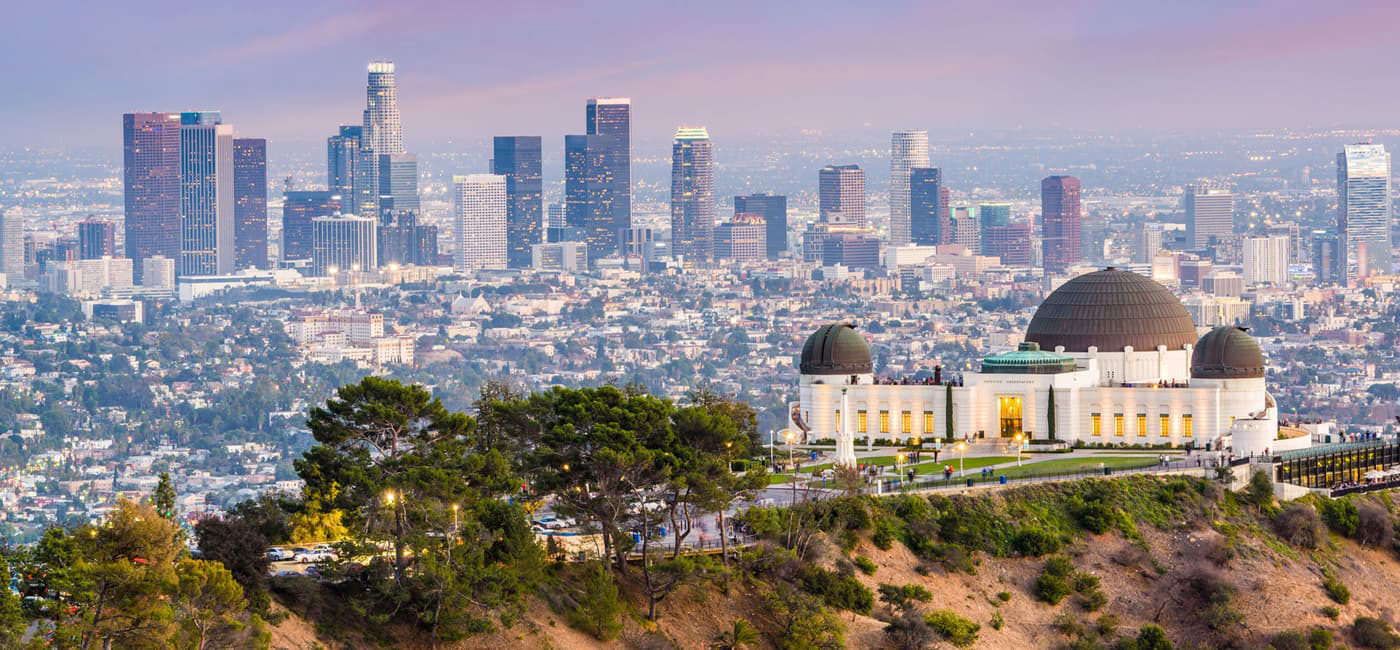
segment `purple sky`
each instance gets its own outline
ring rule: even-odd
[[[1244,2],[1181,0],[1168,2],[983,0],[963,3],[842,1],[447,2],[382,0],[375,2],[252,1],[232,3],[146,2],[13,2],[0,18],[0,54],[9,90],[0,100],[0,145],[119,145],[120,113],[133,110],[218,109],[244,135],[283,139],[323,138],[338,124],[360,121],[366,61],[384,57],[398,62],[403,128],[410,145],[508,133],[541,134],[549,141],[582,128],[584,99],[595,94],[632,96],[636,131],[665,134],[681,123],[705,124],[716,137],[809,129],[1065,127],[1122,128],[1389,126],[1400,109],[1400,86],[1394,79],[1400,57],[1400,3],[1364,0]]]

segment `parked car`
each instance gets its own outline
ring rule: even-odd
[[[270,560],[275,561],[286,561],[294,559],[294,553],[291,549],[274,547],[267,550],[267,555]]]
[[[305,564],[331,560],[335,560],[335,553],[329,550],[319,549],[303,549],[295,553],[293,559],[296,562]]]

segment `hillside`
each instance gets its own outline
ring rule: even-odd
[[[1367,616],[1394,623],[1400,595],[1400,562],[1392,543],[1396,514],[1387,492],[1326,503],[1276,503],[1260,488],[1233,493],[1202,479],[1131,477],[1016,488],[997,494],[963,497],[843,498],[797,509],[751,512],[749,522],[774,542],[745,551],[725,583],[720,567],[706,566],[658,606],[656,623],[646,622],[647,601],[637,569],[620,581],[624,611],[616,638],[603,642],[566,622],[584,570],[576,565],[554,565],[549,582],[528,604],[513,626],[438,647],[607,648],[704,648],[737,620],[750,622],[759,634],[754,647],[952,647],[946,635],[915,630],[901,646],[884,629],[900,609],[879,597],[881,585],[917,585],[928,591],[928,601],[911,600],[906,621],[921,620],[934,610],[948,610],[979,626],[968,648],[1159,647],[1135,641],[1144,625],[1159,625],[1176,647],[1324,647],[1327,635],[1340,647],[1385,647],[1394,637],[1368,626]],[[349,613],[323,601],[319,628],[291,618],[274,633],[274,647],[306,648],[304,631],[315,628],[326,647],[430,647],[408,626],[375,631],[333,622]],[[1055,606],[1044,601],[1056,580],[1040,577],[1048,564],[1061,568],[1063,599]],[[306,613],[304,598],[277,587],[273,593],[295,611]],[[822,629],[822,623],[839,623],[839,636]],[[802,610],[802,602],[821,602],[818,610]],[[1349,598],[1339,595],[1336,584],[1349,588]],[[1335,599],[1323,587],[1330,579]]]

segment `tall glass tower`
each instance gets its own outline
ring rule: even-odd
[[[707,260],[711,258],[713,243],[712,236],[716,212],[715,203],[712,143],[705,127],[682,127],[678,128],[673,145],[671,180],[671,215],[672,253],[690,260]]]
[[[1081,184],[1076,176],[1049,176],[1042,180],[1041,194],[1043,238],[1043,267],[1046,273],[1061,273],[1082,260],[1081,239]]]
[[[360,152],[363,127],[358,125],[341,125],[337,134],[327,138],[327,189],[333,193],[341,196],[345,204],[344,209],[346,213],[358,213],[354,203],[356,182],[356,173]]]
[[[123,116],[123,163],[125,255],[133,260],[133,268],[138,281],[142,280],[143,260],[152,256],[161,256],[171,260],[179,260],[181,245],[181,167],[180,163],[181,135],[180,117],[178,113],[149,112],[145,113],[128,113]]]
[[[542,193],[542,139],[538,136],[497,136],[493,142],[492,173],[505,176],[507,184],[507,243],[508,265],[512,268],[529,268],[532,263],[532,246],[542,241],[543,212]]]
[[[1376,273],[1390,273],[1392,241],[1391,237],[1390,156],[1383,145],[1369,144],[1345,145],[1337,160],[1338,196],[1338,230],[1345,244],[1345,255],[1350,261],[1347,266],[1348,284],[1353,279]]]
[[[222,123],[219,112],[181,112],[180,158],[181,174],[181,241],[178,275],[221,275],[235,271],[235,248],[233,127]]]
[[[361,132],[359,160],[355,172],[357,181],[354,194],[357,211],[364,216],[379,217],[378,198],[382,194],[380,177],[381,163],[379,156],[400,154],[404,153],[400,115],[398,107],[394,63],[389,61],[374,61],[368,65],[367,99]]]
[[[890,166],[891,174],[889,234],[891,246],[902,246],[911,243],[911,222],[910,172],[915,168],[926,168],[930,166],[928,136],[927,131],[897,131],[892,134]]]
[[[604,257],[616,251],[619,232],[631,226],[630,155],[630,98],[593,98],[588,100],[586,108],[586,136],[566,136],[566,202],[569,226],[582,228],[589,246],[590,257]]]
[[[266,140],[259,138],[234,138],[233,143],[234,168],[233,172],[235,232],[235,269],[253,268],[264,269],[268,268],[266,153]]]

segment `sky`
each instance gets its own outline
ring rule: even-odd
[[[539,134],[549,140],[582,130],[585,100],[592,96],[631,96],[635,134],[666,135],[682,124],[706,125],[714,138],[865,128],[990,129],[1139,129],[1387,127],[1399,108],[1400,3],[1384,0],[1295,1],[1139,0],[811,1],[405,1],[79,2],[11,2],[0,16],[0,69],[8,88],[0,98],[0,146],[69,147],[120,146],[120,113],[150,110],[218,109],[242,136],[311,141],[360,120],[368,60],[396,61],[405,136],[411,149],[441,150],[455,141],[504,134]]]

